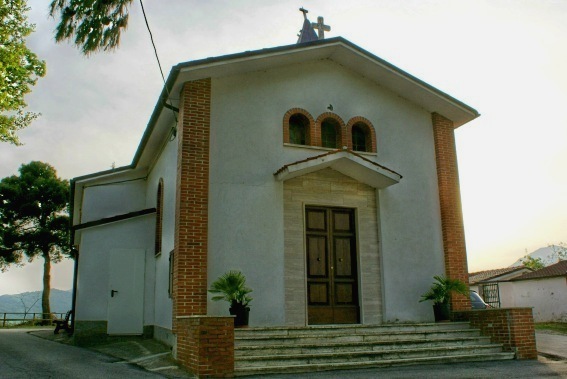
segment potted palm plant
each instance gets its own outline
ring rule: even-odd
[[[434,276],[435,280],[428,292],[422,295],[420,302],[431,300],[433,301],[433,307],[435,319],[436,322],[450,320],[450,301],[452,293],[458,293],[467,296],[468,293],[466,284],[460,280],[447,278],[442,276]]]
[[[209,291],[210,292],[217,295],[212,297],[212,300],[217,301],[224,300],[230,303],[229,311],[231,315],[235,315],[235,327],[247,326],[248,324],[250,308],[248,306],[252,299],[248,294],[252,292],[252,290],[246,286],[246,278],[240,271],[234,270],[230,270],[222,275],[215,281],[213,282]]]

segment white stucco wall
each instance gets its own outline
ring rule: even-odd
[[[84,189],[82,203],[80,206],[80,218],[79,223],[84,223],[140,210],[144,209],[146,198],[146,182],[144,179],[121,182],[121,179],[115,179],[118,183],[87,185]]]
[[[526,280],[499,283],[500,298],[502,307],[533,307],[534,322],[567,322],[567,277],[554,277],[550,278]]]
[[[169,260],[170,254],[174,247],[175,208],[177,167],[177,156],[178,144],[176,139],[166,144],[158,159],[152,169],[147,180],[146,199],[146,208],[151,208],[156,207],[157,201],[157,190],[160,179],[163,179],[163,208],[162,231],[162,253],[154,257],[155,263],[155,325],[168,329],[172,329],[172,300],[168,292],[169,280]]]
[[[102,321],[107,319],[109,292],[108,294],[109,273],[108,269],[109,261],[109,254],[111,250],[120,248],[133,249],[146,249],[145,283],[153,282],[155,262],[153,251],[154,235],[147,232],[153,230],[154,224],[154,218],[152,214],[114,223],[82,230],[80,237],[79,267],[77,291],[76,319],[82,321]],[[154,289],[153,285],[146,284],[144,290],[144,325],[152,325],[154,321]]]
[[[146,252],[146,260],[144,280],[144,325],[156,325],[166,329],[171,329],[172,321],[172,301],[168,294],[169,278],[169,256],[174,247],[175,201],[177,149],[177,141],[175,140],[165,145],[147,177],[137,180],[120,183],[121,179],[113,179],[119,183],[90,186],[85,188],[81,207],[82,223],[112,216],[156,207],[158,181],[163,178],[164,190],[162,236],[162,254],[154,255],[155,213],[118,222],[81,230],[79,239],[80,249],[77,306],[77,320],[98,321],[107,319],[108,283],[108,254],[112,249],[123,248],[143,248]]]
[[[430,304],[418,303],[420,296],[430,285],[433,275],[444,273],[442,240],[431,117],[429,113],[364,78],[328,61],[322,61],[212,80],[211,150],[210,155],[209,283],[228,269],[242,269],[255,293],[250,322],[254,325],[276,325],[284,323],[283,249],[283,183],[274,180],[273,173],[284,165],[325,152],[314,149],[283,146],[282,125],[283,116],[291,108],[299,107],[307,110],[315,118],[326,111],[329,104],[333,105],[335,113],[346,122],[353,116],[362,116],[370,120],[376,129],[377,156],[366,156],[404,175],[400,183],[379,192],[378,196],[383,275],[384,321],[410,321],[429,320],[433,318]],[[227,304],[209,302],[209,314],[227,314]]]

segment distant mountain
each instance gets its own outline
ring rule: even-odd
[[[542,262],[545,267],[558,262],[558,255],[554,251],[554,247],[556,252],[560,250],[560,246],[550,245],[551,246],[540,248],[527,255],[535,259],[541,258]],[[510,267],[514,267],[523,265],[521,261],[524,257],[522,257],[512,264]]]
[[[25,310],[29,309],[28,313],[41,313],[41,301],[42,291],[36,291],[10,295],[9,295],[0,295],[0,313],[9,312],[24,313]],[[71,309],[72,297],[72,291],[70,290],[65,291],[57,289],[51,289],[50,298],[50,305],[52,313],[64,313]]]

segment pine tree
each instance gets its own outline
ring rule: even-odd
[[[57,177],[55,169],[47,163],[34,161],[21,166],[19,170],[20,175],[7,177],[0,181],[0,268],[3,272],[8,269],[10,265],[21,265],[26,257],[29,262],[41,256],[44,260],[42,307],[43,319],[50,319],[51,313],[49,300],[50,290],[50,274],[52,262],[59,262],[62,258],[71,254],[69,244],[69,219],[68,215],[69,183]]]
[[[59,20],[56,30],[55,38],[57,42],[74,39],[74,44],[81,49],[85,55],[102,50],[113,50],[119,45],[121,33],[127,26],[128,20],[128,8],[133,0],[52,0],[50,7],[50,16]]]

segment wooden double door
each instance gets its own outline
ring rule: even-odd
[[[358,279],[355,216],[354,209],[310,206],[306,208],[306,224],[307,284],[308,308],[308,321],[309,325],[320,324],[347,324],[359,322],[359,314]]]

